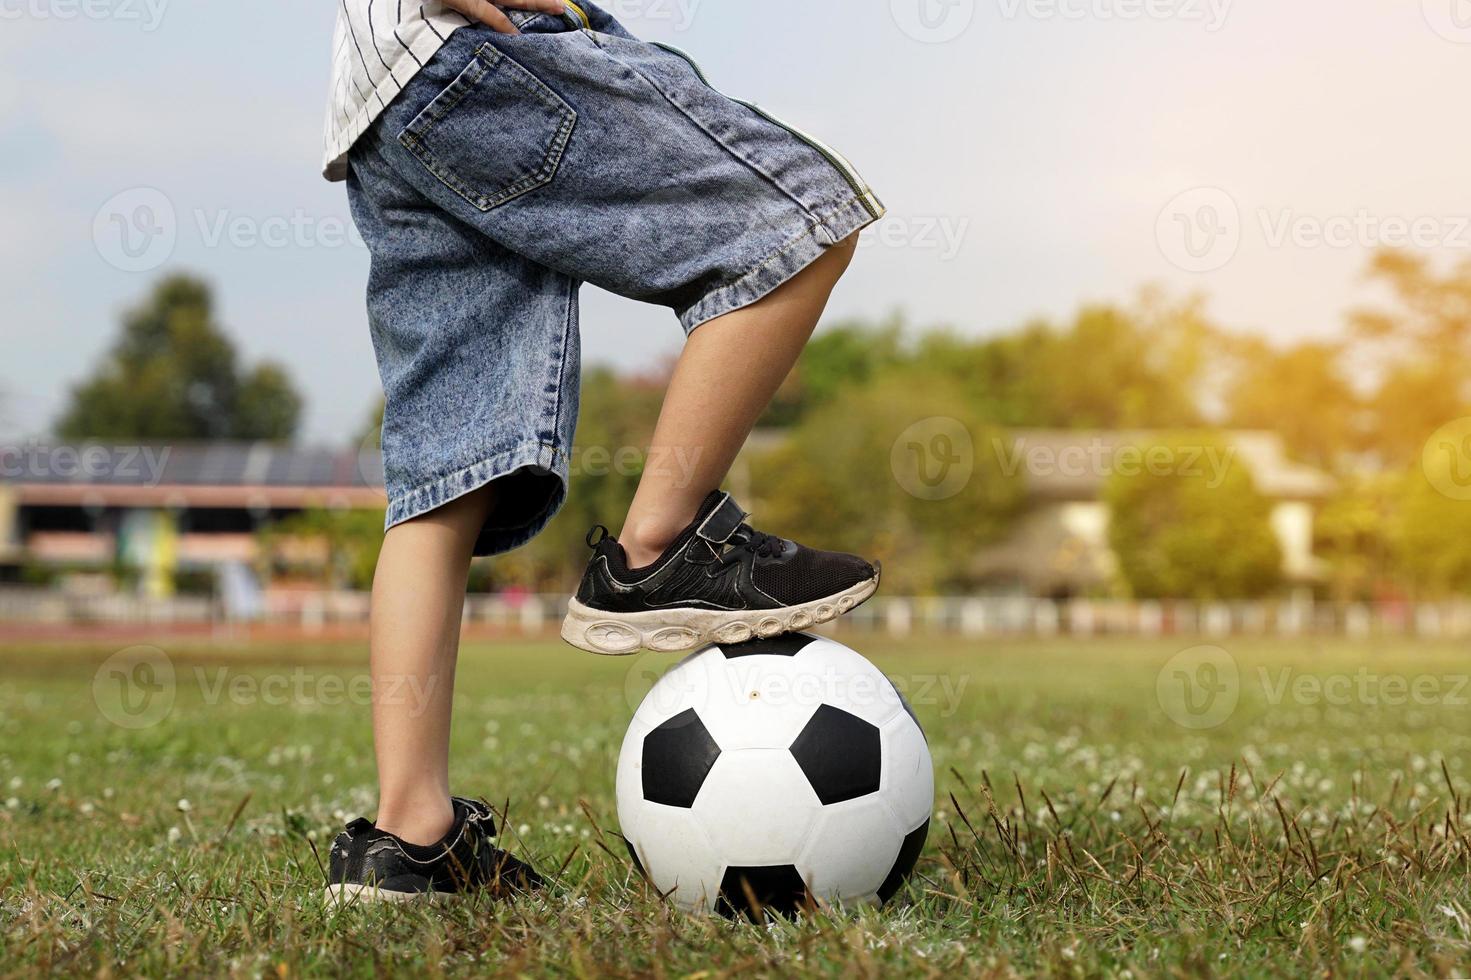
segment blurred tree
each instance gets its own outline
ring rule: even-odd
[[[1226,422],[1233,427],[1274,431],[1281,435],[1289,451],[1297,458],[1323,468],[1335,469],[1354,449],[1362,406],[1343,369],[1343,345],[1330,342],[1306,342],[1281,350],[1260,337],[1249,337],[1231,341],[1228,349],[1235,363],[1226,390]]]
[[[1314,521],[1314,553],[1328,565],[1327,589],[1331,598],[1342,601],[1367,601],[1384,597],[1392,577],[1394,557],[1389,533],[1397,501],[1405,487],[1400,476],[1360,476],[1344,478],[1337,494],[1323,504]]]
[[[754,508],[764,529],[802,539],[822,547],[882,558],[888,583],[897,594],[938,592],[968,587],[976,549],[1000,536],[1021,506],[1024,490],[1020,477],[1006,475],[992,450],[995,431],[973,419],[965,392],[946,378],[931,378],[921,387],[909,375],[883,377],[843,392],[804,418],[781,446],[753,458]],[[938,418],[951,420],[950,429],[964,429],[970,445],[953,445],[955,465],[969,468],[969,476],[952,496],[929,500],[910,491],[922,488],[903,471],[911,463],[902,451],[895,460],[895,445],[915,423]]]
[[[638,480],[647,464],[678,468],[682,460],[649,460],[647,454],[665,387],[661,378],[625,378],[606,368],[595,368],[584,373],[579,420],[570,466],[571,478],[567,502],[543,533],[525,547],[489,561],[495,584],[515,584],[546,591],[568,591],[575,587],[589,555],[585,540],[589,528],[597,522],[609,526],[615,534],[631,503]]]
[[[267,570],[271,573],[307,574],[319,578],[320,584],[336,588],[370,590],[383,539],[384,510],[338,510],[316,509],[297,514],[264,527],[257,535],[261,554],[267,563],[276,563],[287,549],[282,545],[294,541],[320,541],[326,545],[327,564],[319,568],[304,569],[275,567]]]
[[[1368,276],[1391,289],[1394,305],[1389,308],[1360,308],[1349,318],[1359,339],[1365,343],[1376,369],[1378,387],[1373,399],[1367,445],[1388,468],[1407,463],[1420,455],[1424,440],[1441,425],[1471,413],[1471,259],[1465,260],[1443,275],[1437,273],[1427,255],[1402,251],[1382,251],[1372,260]]]
[[[783,427],[795,424],[807,411],[829,402],[847,387],[864,384],[904,362],[901,341],[904,321],[896,315],[875,326],[860,320],[844,320],[816,334],[803,351],[795,368],[783,384],[759,422],[762,427]]]
[[[1248,469],[1237,460],[1218,475],[1205,466],[1185,467],[1203,449],[1225,454],[1225,445],[1217,439],[1182,436],[1156,444],[1181,466],[1140,466],[1137,472],[1116,472],[1104,488],[1111,513],[1109,536],[1125,582],[1136,598],[1234,599],[1264,596],[1279,585],[1282,555],[1270,523],[1270,504],[1256,489]],[[1144,447],[1145,458],[1158,447]]]
[[[295,433],[302,404],[283,367],[266,362],[241,375],[234,346],[214,320],[209,287],[198,279],[180,275],[163,279],[144,303],[125,314],[119,339],[92,377],[72,388],[70,402],[56,424],[62,438],[289,440]]]
[[[1437,488],[1457,486],[1445,469],[1459,461],[1432,457],[1425,460],[1422,468],[1406,471],[1398,480],[1395,517],[1388,524],[1396,583],[1408,591],[1412,598],[1424,600],[1466,595],[1471,589],[1471,501],[1447,495]]]

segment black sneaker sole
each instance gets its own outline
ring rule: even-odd
[[[687,607],[629,613],[616,613],[599,610],[572,599],[561,629],[561,638],[577,648],[600,655],[627,656],[645,649],[657,652],[682,652],[713,644],[731,644],[808,629],[853,610],[876,592],[881,574],[876,569],[874,576],[831,596],[798,605],[770,609],[726,611]]]

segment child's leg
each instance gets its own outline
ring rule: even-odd
[[[652,441],[651,459],[667,463],[644,471],[619,538],[633,568],[653,563],[691,521],[704,497],[721,483],[755,423],[794,364],[813,331],[835,285],[851,261],[857,238],[856,234],[831,249],[762,300],[707,322],[690,335],[671,378]]]
[[[413,844],[437,843],[453,824],[448,771],[448,755],[453,687],[465,592],[472,548],[490,510],[492,487],[486,487],[412,520],[395,526],[386,533],[373,584],[371,614],[371,667],[374,693],[373,722],[380,786],[377,826]]]

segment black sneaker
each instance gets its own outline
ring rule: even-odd
[[[874,594],[880,578],[880,567],[854,555],[813,550],[788,540],[753,529],[731,495],[716,490],[707,497],[694,520],[653,564],[643,569],[628,569],[624,550],[601,524],[588,533],[588,544],[595,552],[562,627],[561,637],[576,647],[599,654],[626,655],[643,648],[665,652],[684,651],[712,643],[732,643],[806,629],[848,612]]]
[[[335,902],[404,902],[460,893],[475,889],[487,889],[494,897],[540,887],[544,880],[529,866],[492,845],[495,829],[491,809],[480,801],[453,798],[455,822],[443,840],[433,845],[416,845],[404,841],[361,818],[353,821],[334,841],[331,852],[327,898]]]

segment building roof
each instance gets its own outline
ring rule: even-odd
[[[8,449],[0,459],[0,484],[9,485],[21,504],[56,505],[245,507],[382,506],[384,498],[381,456],[376,449],[336,449],[230,442],[124,445],[96,443],[69,445],[36,444]]]

